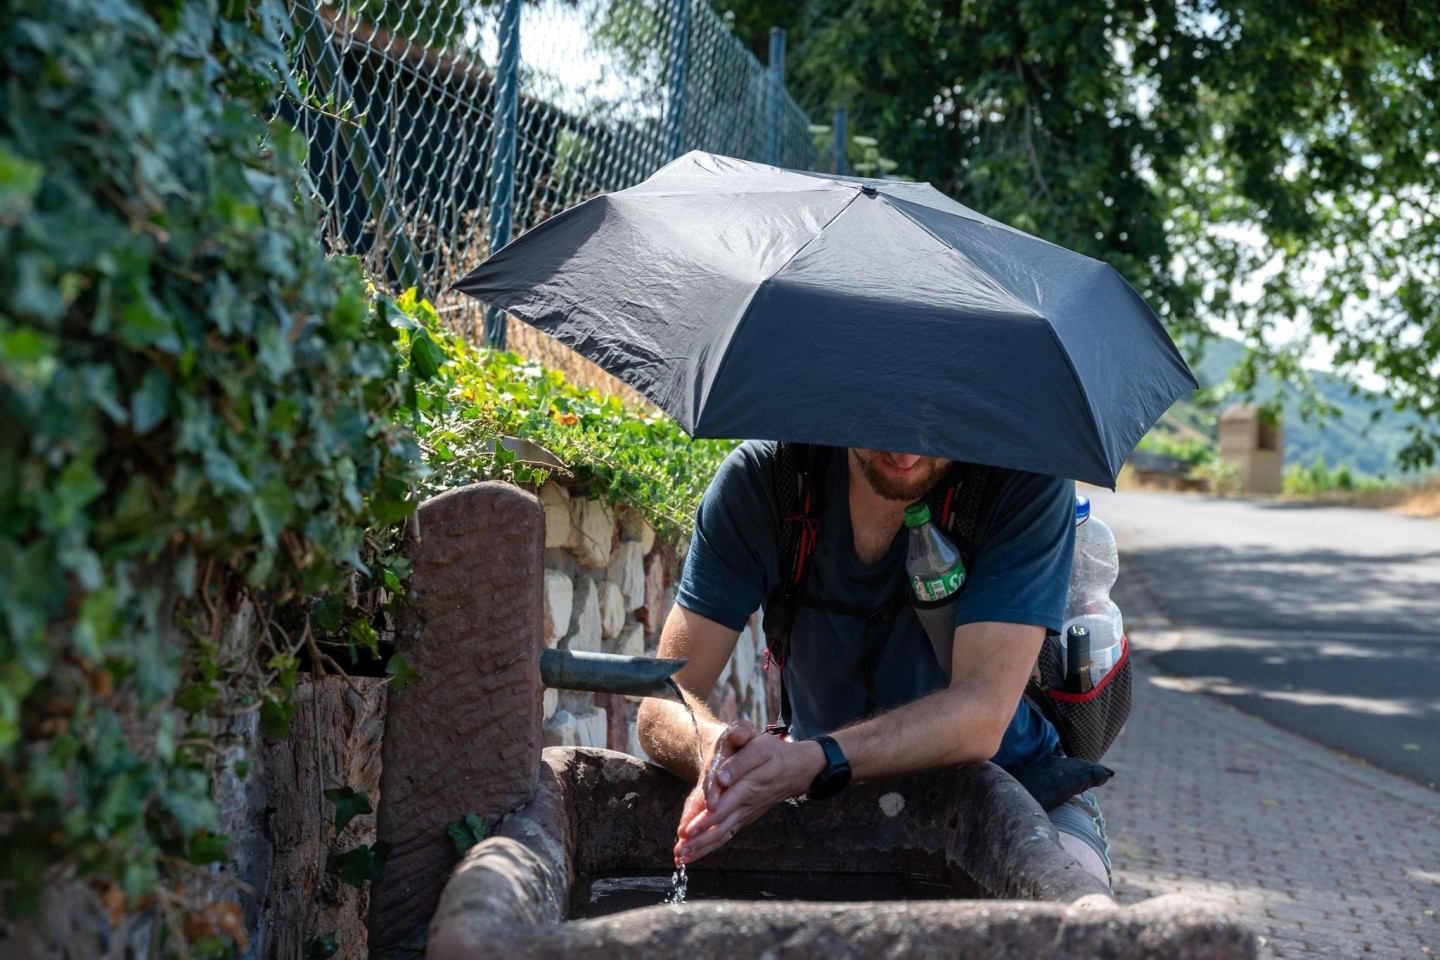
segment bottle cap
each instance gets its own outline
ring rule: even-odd
[[[1075,499],[1075,524],[1078,526],[1088,520],[1090,516],[1091,507],[1089,498],[1083,495],[1076,494]]]
[[[915,503],[906,507],[904,513],[904,523],[910,527],[917,527],[929,522],[931,518],[928,506],[924,503]]]

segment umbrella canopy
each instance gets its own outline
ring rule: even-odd
[[[983,217],[927,185],[812,174],[692,151],[635,187],[586,201],[538,225],[463,278],[455,288],[507,311],[559,340],[651,399],[692,436],[784,440],[929,455],[1069,477],[1110,487],[1131,449],[1169,405],[1197,384],[1153,312],[1113,268]]]

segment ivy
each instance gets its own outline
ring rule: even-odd
[[[338,836],[350,821],[359,815],[373,813],[373,808],[367,795],[347,786],[325,790],[323,796],[335,809],[335,831]]]
[[[516,355],[476,349],[442,327],[429,305],[410,295],[392,301],[375,294],[353,259],[326,257],[314,239],[319,215],[303,188],[303,140],[272,117],[289,30],[282,2],[13,0],[0,9],[0,290],[0,616],[0,900],[11,918],[33,910],[45,885],[75,878],[95,885],[112,916],[152,908],[167,920],[166,950],[203,953],[246,948],[238,908],[204,885],[233,853],[217,822],[215,774],[254,775],[226,752],[227,738],[254,719],[269,737],[289,734],[298,672],[381,655],[410,566],[401,553],[405,525],[419,497],[477,479],[501,479],[535,488],[559,468],[575,489],[645,515],[662,536],[680,536],[727,443],[689,441],[669,419],[584,389]],[[341,879],[358,885],[379,877],[390,845],[380,840],[334,857]],[[369,807],[368,797],[332,790],[338,830]],[[555,453],[559,465],[515,455],[509,438],[527,439]],[[253,644],[226,638],[227,627],[243,609],[257,627]],[[397,688],[421,679],[400,657],[388,658],[388,683]]]
[[[228,857],[227,841],[217,833],[212,778],[223,732],[257,710],[265,733],[287,733],[300,651],[311,635],[309,604],[329,602],[376,568],[393,596],[406,568],[393,560],[368,563],[376,536],[410,515],[423,467],[411,426],[414,378],[434,375],[434,357],[402,348],[414,323],[370,291],[355,261],[326,257],[314,239],[319,215],[302,188],[303,142],[291,129],[266,121],[286,55],[286,14],[280,2],[147,4],[128,0],[12,0],[0,14],[0,281],[0,593],[0,897],[12,917],[33,908],[43,885],[68,876],[86,878],[130,908],[159,899],[165,917],[195,919],[188,927],[237,942],[230,922],[207,921],[195,867]],[[256,612],[262,638],[254,650],[222,642],[222,627],[243,605]]]
[[[462,858],[473,847],[488,836],[491,825],[488,819],[474,814],[469,814],[461,820],[452,822],[447,825],[447,835],[452,842],[457,859]]]

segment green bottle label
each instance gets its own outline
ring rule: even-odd
[[[915,576],[911,578],[912,592],[915,599],[925,603],[946,599],[958,591],[965,578],[964,566],[958,563],[952,570],[938,577],[930,578]]]

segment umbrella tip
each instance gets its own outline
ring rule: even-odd
[[[860,188],[863,194],[873,196],[877,194],[877,189],[874,185],[868,184],[863,184]]]

